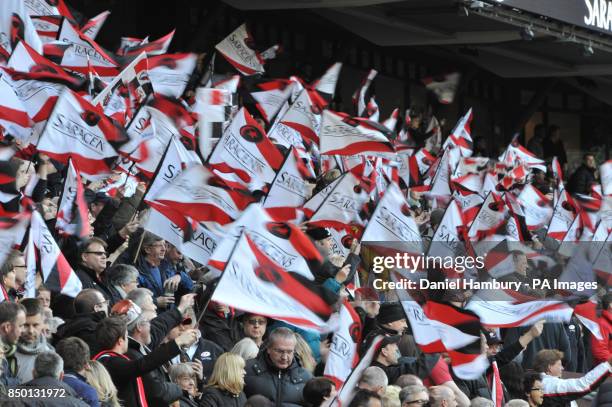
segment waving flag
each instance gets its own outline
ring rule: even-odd
[[[358,363],[359,359],[358,349],[362,338],[362,330],[361,321],[359,316],[347,300],[345,299],[340,309],[339,316],[339,329],[335,332],[331,343],[328,357],[325,364],[324,376],[332,380],[338,389],[340,389]]]
[[[0,265],[4,265],[12,250],[17,246],[21,245],[25,235],[30,218],[29,212],[25,212],[15,217],[10,218],[4,217],[0,217]]]
[[[292,147],[283,165],[277,174],[264,201],[264,207],[269,208],[294,208],[301,207],[310,196],[312,185],[307,181],[312,179],[312,172],[306,165],[299,156],[296,149]]]
[[[261,315],[286,322],[295,326],[322,332],[328,332],[334,329],[329,325],[333,309],[332,305],[335,301],[335,295],[321,286],[315,284],[297,273],[288,272],[281,266],[267,256],[255,243],[248,232],[244,232],[239,240],[227,264],[212,296],[211,300],[245,311]]]
[[[167,185],[159,190],[154,201],[149,202],[150,206],[156,203],[164,205],[184,216],[199,222],[211,222],[223,225],[229,223],[238,217],[241,211],[253,200],[246,190],[238,190],[228,187],[225,182],[202,165],[195,164],[189,167]],[[156,205],[155,209],[165,214],[168,212]]]
[[[494,301],[487,301],[476,297],[467,304],[466,308],[479,316],[482,324],[489,328],[506,328],[532,325],[537,322],[543,319],[549,322],[569,322],[569,321],[574,310],[562,301],[536,301],[520,302],[502,301],[498,300]]]
[[[93,40],[95,40],[96,36],[110,14],[110,11],[107,10],[90,19],[90,20],[81,27],[81,31],[84,35]]]
[[[58,33],[62,23],[63,17],[58,15],[30,15],[31,19],[42,43],[46,44],[57,40]],[[44,44],[43,47],[44,50]]]
[[[249,104],[252,102],[259,113],[267,123],[271,123],[285,103],[291,95],[293,86],[293,82],[285,79],[278,79],[262,82],[261,80],[250,78],[245,78],[244,83],[249,92],[244,99],[244,103]]]
[[[507,208],[504,202],[498,194],[491,192],[487,197],[475,218],[468,231],[468,235],[471,240],[480,240],[495,233],[498,228],[503,225],[506,219]]]
[[[361,238],[362,242],[376,242],[376,244],[405,252],[422,254],[422,243],[419,229],[414,219],[410,213],[408,204],[405,199],[400,190],[395,184],[391,183],[380,200]]]
[[[445,148],[449,145],[460,148],[461,156],[465,157],[469,157],[472,155],[473,147],[473,142],[471,136],[471,122],[473,118],[472,108],[470,108],[466,114],[458,121],[455,127],[444,143],[442,148]]]
[[[451,200],[447,207],[440,223],[434,233],[427,255],[444,257],[449,256],[453,257],[465,255],[465,245],[462,243],[463,239],[463,235],[461,231],[465,226],[462,212],[456,200]]]
[[[81,33],[72,25],[68,19],[64,19],[61,29],[59,33],[58,40],[66,44],[71,45],[61,57],[61,65],[67,69],[81,74],[86,75],[88,71],[88,67],[90,63],[102,78],[114,78],[119,72],[118,64],[96,43],[90,38]]]
[[[391,131],[394,131],[397,125],[399,114],[399,109],[397,108],[392,111],[392,112],[389,118],[388,118],[381,124]]]
[[[560,242],[564,239],[572,223],[576,217],[577,210],[572,198],[564,188],[560,193],[558,201],[553,213],[547,232],[547,236]]]
[[[552,202],[538,190],[530,184],[525,185],[518,197],[518,201],[523,208],[526,223],[529,230],[534,230],[544,226],[548,225],[553,215]]]
[[[46,154],[53,159],[66,164],[71,157],[76,166],[86,178],[91,179],[109,176],[111,168],[118,154],[113,146],[125,142],[125,134],[115,124],[95,107],[72,91],[66,89],[59,98],[38,143],[38,150]]]
[[[192,53],[185,53],[183,54],[166,54],[148,57],[148,74],[155,93],[161,94],[170,97],[178,98],[182,96],[196,66],[197,62],[197,55]]]
[[[7,73],[4,73],[0,79],[0,93],[1,97],[0,104],[0,125],[2,132],[5,136],[10,135],[18,139],[27,140],[32,132],[32,127],[33,122],[31,121],[26,108],[20,99],[16,94],[11,81],[7,77]]]
[[[365,224],[365,219],[362,218],[362,212],[364,205],[369,201],[369,195],[363,188],[361,179],[349,171],[343,175],[338,183],[325,199],[317,210],[312,216],[308,224],[310,224],[322,227],[333,227],[337,229],[344,229],[351,233],[353,227],[362,228]]]
[[[269,137],[274,139],[279,143],[287,147],[291,146],[302,147],[305,139],[318,143],[321,120],[321,116],[319,108],[313,103],[307,90],[300,92],[296,99],[292,104],[287,106],[279,115],[280,119],[275,122],[269,132]]]
[[[489,365],[486,355],[481,353],[481,340],[480,336],[481,326],[479,317],[471,311],[457,307],[451,304],[428,301],[423,308],[424,313],[438,332],[439,336],[451,359],[456,361],[452,365],[453,372],[462,379],[471,380],[478,378],[485,372]]]
[[[11,51],[15,48],[18,42],[22,39],[38,52],[42,53],[43,46],[32,21],[29,15],[23,0],[3,0],[0,10],[0,48],[9,53],[2,56],[7,60]]]
[[[323,98],[326,103],[323,107],[333,99],[336,89],[336,87],[340,72],[342,67],[342,63],[336,62],[329,68],[326,71],[319,79],[312,83],[311,87]]]
[[[444,104],[452,104],[456,93],[461,75],[457,72],[453,72],[445,75],[423,78],[422,81],[426,88],[427,89],[436,95],[439,103]]]
[[[79,279],[68,263],[47,227],[41,215],[35,210],[32,215],[26,260],[29,275],[33,275],[36,272],[40,272],[42,276],[43,284],[52,291],[74,297],[82,290],[82,285]]]
[[[148,55],[161,55],[166,53],[172,40],[175,33],[175,29],[166,35],[152,42],[144,41],[137,45],[129,46],[124,48],[120,48],[117,54],[124,57],[133,57],[139,55],[144,52]]]
[[[231,64],[242,74],[246,76],[264,72],[264,61],[260,54],[254,48],[254,41],[252,36],[247,29],[246,24],[243,24],[218,44],[215,47],[224,57]]]
[[[252,239],[265,254],[288,271],[299,273],[310,279],[313,279],[312,269],[320,266],[323,260],[313,243],[303,231],[295,225],[274,219],[270,213],[258,204],[250,204],[238,219],[226,228],[223,239],[217,247],[211,257],[208,265],[220,270],[224,269],[235,245],[244,229],[248,231]]]
[[[357,115],[359,117],[364,117],[368,112],[368,104],[370,103],[372,96],[372,92],[371,85],[378,72],[372,68],[363,80],[360,87],[357,89],[353,95],[353,103],[356,109]]]
[[[522,164],[531,169],[534,168],[546,172],[547,170],[544,160],[541,159],[521,145],[516,142],[512,142],[507,148],[503,154],[499,157],[499,161],[506,163],[508,167],[513,167]]]
[[[385,127],[378,123],[361,118],[354,118],[342,113],[325,110],[323,112],[320,137],[320,153],[330,155],[353,155],[363,153],[395,153],[395,149],[389,139],[391,132]]]
[[[215,147],[208,160],[209,164],[219,164],[224,163],[232,167],[245,171],[253,178],[262,183],[271,183],[283,162],[282,154],[271,142],[262,128],[243,107],[234,118],[231,124]]]
[[[88,207],[84,195],[84,187],[79,172],[74,166],[71,159],[69,161],[68,170],[66,178],[64,182],[63,191],[58,206],[56,227],[61,235],[66,236],[76,236],[82,238],[88,237],[90,233],[90,226],[88,216]]]

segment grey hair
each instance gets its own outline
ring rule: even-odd
[[[421,385],[410,385],[405,387],[400,391],[399,397],[402,404],[403,404],[410,395],[422,392],[428,393],[428,391],[426,387]]]
[[[441,406],[443,400],[447,400],[451,398],[454,392],[449,388],[445,386],[440,385],[438,386],[432,386],[430,389],[430,396],[431,406],[434,407]]]
[[[529,407],[529,403],[527,401],[520,399],[512,399],[514,400],[509,400],[505,405],[504,407]]]
[[[278,339],[292,339],[297,342],[296,335],[293,331],[288,328],[284,327],[279,327],[271,331],[268,338],[268,347],[272,344]]]
[[[236,343],[230,351],[232,353],[241,356],[245,361],[256,358],[258,354],[259,350],[257,345],[251,338],[245,337]]]
[[[130,300],[140,307],[142,308],[144,304],[146,296],[153,296],[153,294],[151,290],[144,288],[137,288],[131,291],[130,291],[126,297],[126,298]]]
[[[470,401],[470,407],[494,407],[495,405],[493,401],[485,398],[483,397],[476,397]]]
[[[47,377],[51,377],[59,379],[63,371],[64,365],[63,360],[56,352],[41,352],[36,358],[34,364],[33,376],[36,378]]]
[[[386,388],[388,385],[388,378],[384,370],[379,367],[375,366],[370,366],[364,370],[359,381],[360,384],[364,384],[373,387],[377,387]]]
[[[187,376],[195,376],[195,373],[193,369],[190,364],[186,363],[181,363],[177,364],[170,365],[169,372],[170,380],[174,383],[176,383],[180,377]]]
[[[133,266],[125,264],[118,264],[113,266],[107,271],[108,279],[111,285],[121,286],[129,283],[134,280],[138,277],[139,273],[138,269]]]

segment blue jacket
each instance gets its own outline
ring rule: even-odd
[[[77,373],[71,372],[66,372],[63,377],[63,381],[71,387],[79,398],[88,404],[92,407],[99,407],[100,405],[98,396],[96,390],[92,386],[87,383],[85,378]]]
[[[186,272],[177,270],[169,261],[163,260],[159,266],[155,267],[151,265],[145,260],[144,256],[140,256],[136,263],[139,273],[138,282],[140,287],[146,288],[152,291],[154,295],[154,298],[164,295],[164,282],[178,273],[181,277],[181,281],[178,288],[177,293],[180,296],[193,290],[193,282]]]

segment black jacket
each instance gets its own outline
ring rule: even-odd
[[[178,325],[182,320],[182,316],[176,308],[174,308],[160,314],[150,322],[151,326],[150,330],[151,334],[151,343],[149,344],[149,348],[153,349],[157,347],[170,331],[172,329]]]
[[[97,278],[96,274],[93,270],[82,264],[81,263],[75,271],[76,275],[80,280],[84,289],[92,288],[98,290],[104,295],[105,299],[110,300],[111,296],[109,291],[104,281]]]
[[[418,358],[412,357],[402,357],[399,359],[397,364],[388,366],[383,365],[376,361],[375,360],[370,366],[376,366],[381,368],[386,374],[390,383],[395,383],[400,376],[406,374],[411,374],[423,379],[427,378],[430,375],[433,368],[439,360],[439,354],[425,354],[421,353]]]
[[[595,169],[588,168],[583,164],[572,174],[567,185],[567,190],[571,193],[589,194],[590,192],[591,185],[596,183],[595,173]]]
[[[191,359],[191,361],[199,360],[202,364],[203,368],[203,378],[202,380],[205,384],[208,380],[208,379],[212,373],[214,365],[219,356],[224,353],[224,350],[213,342],[202,338],[200,338],[198,342],[196,350]]]
[[[243,391],[238,395],[234,395],[228,392],[215,387],[206,386],[204,389],[199,403],[200,407],[243,407],[246,402],[246,397]]]
[[[78,314],[72,319],[58,327],[58,329],[54,337],[54,344],[56,344],[62,339],[74,336],[78,337],[88,344],[92,355],[96,354],[97,347],[96,330],[98,323],[106,317],[106,313],[99,311],[101,312]]]
[[[161,366],[179,354],[180,350],[175,341],[172,341],[161,345],[154,350],[149,354],[138,359],[130,360],[117,356],[103,356],[98,359],[107,369],[118,390],[118,397],[122,400],[125,407],[133,407],[140,406],[138,401],[137,382],[137,377],[143,376]]]
[[[573,356],[571,350],[568,336],[562,323],[545,323],[542,334],[538,337],[533,339],[521,355],[519,355],[517,362],[521,363],[525,370],[532,368],[533,360],[538,352],[543,349],[558,349],[564,353],[563,365],[567,365]],[[519,337],[530,329],[530,327],[518,327],[502,330],[502,337],[505,343],[513,343],[518,341]]]
[[[295,357],[289,369],[281,371],[274,367],[265,350],[255,359],[248,360],[246,364],[246,369],[245,386],[244,391],[247,397],[257,394],[260,394],[275,402],[275,407],[300,405],[304,404],[302,392],[306,382],[312,378],[312,374],[300,366]]]
[[[53,395],[57,394],[57,397],[40,397],[12,399],[5,401],[1,400],[0,405],[8,407],[16,406],[25,407],[88,407],[88,404],[77,398],[73,389],[65,383],[52,377],[42,377],[31,380],[18,388],[31,390],[38,389],[48,389],[47,391]]]
[[[213,342],[220,346],[225,352],[229,352],[237,341],[242,339],[240,323],[236,318],[235,315],[231,315],[227,318],[221,317],[213,310],[207,309],[201,323],[201,329],[204,338]]]
[[[166,406],[177,400],[183,395],[183,391],[177,384],[170,382],[165,366],[162,365],[141,376],[147,398],[148,405],[151,407],[160,406]],[[137,360],[142,358],[150,353],[150,349],[144,349],[141,344],[129,337],[127,356],[132,360]]]

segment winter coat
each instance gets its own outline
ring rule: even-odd
[[[180,398],[183,393],[181,388],[176,384],[171,382],[164,366],[160,366],[142,375],[142,379],[149,407],[162,406],[167,406]],[[133,339],[129,338],[128,350],[126,354],[131,360],[138,360],[151,353],[150,349],[144,347],[139,343]]]
[[[17,343],[17,350],[15,353],[18,368],[17,375],[21,383],[28,382],[33,379],[32,371],[33,371],[35,360],[38,354],[47,351],[54,351],[53,347],[47,343],[46,338],[41,334],[38,341],[33,344],[28,344],[20,342]]]
[[[607,361],[612,355],[612,312],[605,310],[599,319],[599,325],[602,336],[602,340],[598,340],[593,335],[591,339],[593,358],[595,364]]]
[[[572,193],[589,194],[591,189],[591,185],[595,184],[597,182],[595,176],[595,169],[589,168],[583,164],[572,174],[567,185],[568,191]]]
[[[106,284],[102,279],[98,279],[95,271],[82,264],[80,264],[76,270],[75,268],[75,272],[82,284],[82,288],[85,289],[92,288],[97,290],[102,293],[106,300],[110,300],[111,296]]]
[[[200,398],[200,407],[242,407],[246,402],[246,397],[243,391],[238,396],[216,387],[208,386],[204,388],[204,389]]]
[[[245,386],[244,391],[247,397],[257,394],[260,394],[275,402],[276,407],[302,405],[304,401],[302,393],[306,382],[312,378],[312,374],[300,366],[295,357],[289,368],[281,371],[274,367],[268,356],[266,351],[262,351],[257,358],[247,361],[246,368]]]
[[[233,347],[235,343],[242,339],[241,328],[239,322],[232,312],[228,317],[221,316],[213,310],[209,308],[207,309],[201,322],[202,337],[213,342],[220,346],[225,352],[229,352]]]
[[[140,406],[138,395],[137,378],[147,374],[161,366],[179,354],[180,350],[175,341],[172,341],[161,345],[147,355],[136,359],[126,359],[120,356],[109,354],[102,355],[97,358],[107,369],[118,390],[118,398],[123,401],[124,407],[135,407]],[[147,397],[150,395],[145,393]]]
[[[223,349],[213,342],[199,337],[198,341],[195,345],[195,349],[192,354],[192,348],[190,348],[186,351],[181,353],[181,357],[174,358],[173,363],[181,363],[181,358],[188,357],[190,361],[198,360],[202,363],[203,377],[202,381],[206,383],[212,373],[216,361],[220,355],[224,353]]]
[[[87,403],[91,407],[99,407],[100,405],[99,399],[96,390],[92,386],[88,384],[86,379],[78,373],[68,371],[64,372],[63,381],[71,387],[74,391],[77,397]]]
[[[600,387],[596,397],[593,401],[592,407],[612,407],[612,383],[603,383]]]
[[[557,349],[564,353],[563,364],[567,365],[568,361],[573,357],[571,350],[568,336],[562,323],[545,323],[542,334],[538,337],[533,339],[524,351],[518,357],[516,361],[522,364],[525,370],[532,368],[533,360],[538,352],[543,349]],[[520,327],[516,328],[510,328],[502,331],[502,335],[504,342],[509,343],[517,342],[521,335],[528,331],[530,327]]]
[[[80,338],[88,344],[92,355],[96,354],[97,346],[96,329],[99,322],[107,316],[103,311],[98,312],[78,314],[72,319],[58,327],[58,329],[54,337],[54,344],[56,344],[62,339],[74,336]]]

